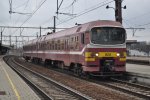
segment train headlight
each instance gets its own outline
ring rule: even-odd
[[[97,57],[100,55],[97,53],[94,55]]]
[[[120,53],[117,53],[117,57],[120,57]]]

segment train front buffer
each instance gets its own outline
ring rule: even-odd
[[[118,50],[120,51],[115,52],[117,51],[109,52],[102,51],[100,52],[85,52],[84,57],[85,55],[85,66],[83,68],[84,71],[87,72],[94,74],[98,74],[102,75],[107,74],[117,73],[121,73],[126,71],[125,64],[126,66],[126,54],[125,50],[120,50],[122,51]]]

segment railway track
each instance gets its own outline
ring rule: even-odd
[[[92,81],[98,84],[103,85],[107,87],[113,88],[114,89],[128,94],[133,95],[142,99],[146,100],[150,100],[150,87],[145,86],[138,84],[132,83],[125,81],[120,80],[112,78],[110,78],[112,79],[104,82],[94,80]]]
[[[107,87],[123,92],[134,96],[138,97],[142,99],[150,100],[150,87],[139,84],[134,83],[130,82],[117,79],[113,78],[112,78],[109,80],[102,80],[104,81],[103,83],[101,79],[100,81],[97,81],[97,79],[87,79],[83,77],[81,78],[84,79],[87,81],[93,82]],[[69,72],[70,73],[64,72],[75,77],[79,77],[75,75]],[[63,73],[63,71],[58,69],[53,69],[55,70]]]
[[[90,89],[88,87],[93,87],[94,88],[94,91],[92,91],[90,92],[92,95],[90,95],[91,97],[95,98],[95,96],[97,96],[97,95],[94,95],[94,97],[92,96],[94,92],[96,94],[98,93],[98,95],[104,95],[104,96],[98,96],[99,97],[100,97],[98,100],[110,100],[110,97],[112,100],[120,100],[119,98],[121,98],[121,100],[124,99],[124,100],[129,100],[129,98],[131,99],[134,100],[134,99],[137,100],[138,99],[138,100],[140,100],[138,99],[139,96],[136,95],[130,92],[125,91],[125,90],[123,91],[123,89],[120,89],[121,88],[115,87],[115,85],[106,84],[111,82],[113,84],[114,81],[113,81],[112,80],[110,81],[110,80],[109,81],[106,81],[104,80],[102,81],[102,80],[100,81],[100,80],[96,80],[96,79],[88,79],[88,80],[87,79],[84,79],[85,80],[87,81],[88,84],[88,81],[89,81],[89,83],[92,83],[93,86],[95,84],[96,86],[94,86],[94,87],[89,85],[89,84],[87,85],[87,87],[86,87],[86,91],[89,91]],[[50,70],[56,70],[54,72],[56,71],[61,73],[64,73],[64,74],[71,76],[72,78],[77,76],[74,76],[74,74],[72,74],[70,72],[65,71],[65,74],[64,71],[61,70],[61,69],[55,69],[55,68],[51,68],[51,69],[45,68],[31,63],[28,63],[28,64],[27,63],[25,64],[25,62],[24,61],[20,59],[21,61],[17,60],[16,58],[15,60],[18,62],[21,63],[21,64],[24,63],[24,66],[28,67],[27,66],[35,66],[31,68],[32,70],[35,69],[35,68],[39,70],[40,69],[40,70],[43,70],[42,72],[46,72],[47,71],[47,73],[49,73],[49,70],[51,72]],[[119,91],[122,91],[121,93],[118,92],[119,94],[117,94],[113,92],[112,93],[108,93],[106,91],[108,91],[108,90],[105,90],[103,87],[102,89],[99,89],[99,86],[101,87],[101,86],[108,87],[108,88],[112,88],[113,90],[119,90]],[[123,99],[121,95],[124,95],[124,91],[125,93],[129,94],[129,97],[127,96],[125,97],[123,96]],[[52,72],[53,74],[50,75],[58,74],[58,73],[54,73]],[[44,73],[42,73],[45,76],[46,75],[47,76],[47,74],[46,73],[44,74]],[[109,91],[111,91],[111,89],[109,89]],[[140,96],[140,98],[144,98]],[[83,82],[85,85],[86,86],[86,84]],[[92,88],[91,88],[91,90],[93,90]],[[116,97],[114,97],[114,94]],[[131,95],[134,95],[134,96],[131,96]],[[113,96],[113,99],[112,99],[112,96]],[[128,99],[125,99],[125,98],[128,98]],[[119,97],[118,99],[117,96]],[[26,64],[28,65],[26,66]],[[67,77],[65,79],[67,79]],[[79,78],[78,76],[77,78]],[[81,78],[83,80],[83,78]],[[100,90],[100,92],[98,92]],[[96,93],[95,91],[97,91]],[[104,92],[102,92],[103,90]],[[87,94],[86,92],[85,94]],[[37,71],[37,70],[34,70]],[[99,99],[102,98],[102,99]],[[32,68],[34,68],[32,69]],[[116,83],[118,83],[116,82]],[[95,83],[93,84],[93,83]],[[69,87],[71,87],[69,86]],[[125,94],[125,95],[127,95]],[[114,99],[114,98],[116,98]],[[45,69],[46,69],[46,70]],[[45,71],[44,70],[45,70]],[[80,90],[79,90],[80,91]],[[83,92],[84,93],[84,92]],[[105,93],[106,92],[106,93]],[[101,93],[101,94],[100,94]],[[89,95],[89,94],[88,95]],[[107,96],[106,96],[107,95]],[[116,95],[117,95],[117,96]],[[119,95],[120,95],[120,96]],[[137,98],[137,99],[136,99]]]
[[[125,91],[139,97],[146,99],[150,99],[150,87],[138,84],[125,81],[121,80],[115,79],[112,78],[113,84],[116,85],[116,86],[121,88],[122,89],[123,87],[123,91]]]
[[[98,81],[95,79],[87,79],[83,77],[82,78],[82,79],[86,79],[85,80],[99,84],[113,89],[126,93],[130,95],[132,95],[140,98],[143,99],[149,100],[150,98],[150,87],[139,84],[131,83],[132,82],[123,81],[118,79],[112,78],[110,80],[106,80],[105,82],[105,79],[103,83],[102,80]],[[67,73],[68,72],[64,72],[66,73],[75,77],[79,77],[69,72]],[[60,69],[61,70],[57,69],[53,69],[53,70],[58,71],[62,73],[63,73],[63,71]]]
[[[13,58],[8,58],[6,57],[4,58],[8,65],[10,65],[22,78],[26,80],[29,85],[30,83],[30,86],[35,89],[37,94],[38,93],[42,99],[47,100],[59,100],[57,99],[66,100],[86,100],[93,99],[89,97],[80,93],[79,92],[72,89],[66,86],[64,86],[64,85],[53,80],[40,74],[29,69],[28,69],[20,64],[14,61]]]

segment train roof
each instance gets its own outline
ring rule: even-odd
[[[47,40],[48,40],[52,38],[63,37],[61,36],[67,35],[65,36],[77,33],[80,33],[88,31],[92,28],[95,27],[100,27],[105,26],[112,27],[110,26],[117,27],[123,27],[121,23],[115,21],[105,20],[96,20],[98,21],[87,22],[89,23],[81,24],[81,25],[66,29],[67,30],[63,30],[49,35],[44,39]]]
[[[103,27],[104,26],[109,27],[113,27],[111,26],[116,27],[123,27],[121,23],[115,21],[107,20],[96,20],[98,21],[94,21],[83,24],[76,26],[75,26],[71,28],[66,29],[55,33],[50,34],[46,36],[43,36],[34,40],[28,42],[27,44],[33,44],[37,42],[40,42],[49,40],[49,39],[61,37],[65,35],[65,36],[73,34],[85,32],[90,30],[91,28],[96,27]]]

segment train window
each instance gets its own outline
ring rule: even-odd
[[[61,49],[64,50],[64,42],[63,40],[62,47]]]
[[[49,48],[49,44],[50,43],[46,42],[46,50],[50,49]]]
[[[42,50],[44,50],[44,43],[42,43]]]
[[[52,46],[51,41],[49,44],[49,50],[51,50]]]
[[[49,49],[53,50],[53,44],[51,44],[51,48]]]
[[[51,42],[49,42],[49,50],[51,50]]]
[[[55,50],[57,50],[57,43],[55,43]]]
[[[78,35],[76,38],[78,42]]]
[[[41,43],[39,43],[39,50],[41,50]]]
[[[92,31],[91,38],[92,36],[91,41],[91,42],[95,44],[121,44],[125,42],[125,30],[121,28],[107,27],[103,27],[99,28],[98,27],[94,28],[90,31]]]
[[[67,38],[66,49],[68,49],[69,44],[68,40],[69,41]]]
[[[85,42],[84,43],[85,37],[83,32],[81,35],[81,43],[84,44]]]
[[[46,46],[44,42],[43,47],[44,45],[44,51],[46,48]]]

